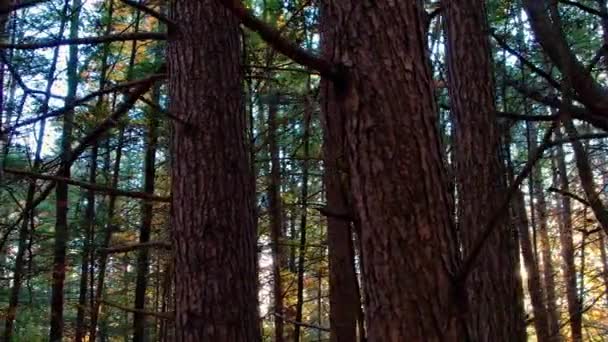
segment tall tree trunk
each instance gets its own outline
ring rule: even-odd
[[[457,191],[457,212],[460,235],[465,256],[471,251],[506,196],[504,177],[505,171],[501,160],[500,143],[494,99],[494,86],[491,51],[487,35],[487,27],[484,0],[449,0],[444,3],[447,39],[448,88],[455,122],[454,154]],[[476,269],[471,272],[466,285],[468,292],[468,309],[466,313],[469,338],[474,341],[526,341],[523,313],[520,303],[523,299],[518,297],[521,288],[516,261],[518,251],[516,242],[506,215],[485,245]],[[475,176],[471,176],[471,170],[475,170]]]
[[[543,269],[545,295],[549,334],[551,341],[561,341],[559,316],[557,309],[557,302],[555,278],[556,273],[553,264],[551,254],[552,249],[549,238],[547,216],[547,206],[543,184],[542,165],[538,164],[534,169],[531,178],[533,186],[533,193],[530,198],[536,199],[536,221],[540,237],[540,241]],[[538,148],[537,135],[538,127],[533,123],[528,123],[532,126],[530,131],[531,135],[529,150],[529,157],[533,156]]]
[[[457,267],[457,251],[445,170],[437,127],[438,123],[433,91],[433,83],[427,57],[425,18],[422,2],[381,0],[370,2],[355,0],[324,0],[322,4],[322,31],[323,54],[326,59],[340,66],[346,76],[328,85],[324,109],[327,115],[341,115],[345,121],[349,175],[356,219],[360,225],[368,335],[369,341],[453,341],[466,340],[457,312],[451,276]]]
[[[30,212],[24,212],[18,235],[18,241],[17,252],[15,258],[15,268],[13,274],[13,285],[10,292],[9,303],[5,320],[5,327],[3,340],[8,342],[11,341],[14,327],[14,321],[16,317],[20,291],[24,274],[25,253],[27,248],[27,242],[30,231],[28,228],[34,215],[34,210],[31,208],[36,190],[36,180],[31,180],[28,187],[24,208]],[[59,53],[59,48],[55,48],[48,73],[44,99],[40,111],[41,115],[47,114],[49,109],[50,94],[55,79],[55,75]],[[42,120],[38,131],[37,144],[34,157],[33,169],[38,170],[42,162],[41,155],[45,133],[46,121]],[[66,1],[62,11],[62,19],[58,35],[59,37],[63,37],[67,20],[66,15],[70,3]],[[0,28],[4,27],[0,23]],[[0,107],[0,117],[2,112]]]
[[[144,193],[153,194],[155,187],[156,165],[156,157],[158,137],[158,114],[152,110],[147,114],[148,128],[144,165]],[[138,252],[135,297],[135,309],[144,310],[146,294],[149,263],[148,248],[143,248]],[[142,214],[139,243],[147,243],[150,239],[153,215],[153,202],[145,200],[142,204]],[[136,312],[134,315],[134,331],[133,342],[140,342],[147,341],[145,327],[145,323],[146,319],[145,315]],[[160,97],[160,87],[155,87],[152,96],[153,103],[158,104]]]
[[[606,233],[608,233],[608,210],[603,204],[598,192],[588,154],[581,141],[577,140],[578,132],[572,120],[566,119],[564,123],[565,130],[569,138],[573,140],[571,142],[577,168],[582,187],[585,193],[585,197],[596,218]]]
[[[216,0],[176,0],[171,3],[171,17],[179,26],[179,32],[170,36],[168,45],[170,110],[180,120],[173,123],[172,152],[172,238],[175,261],[176,306],[175,321],[176,341],[260,341],[260,334],[257,289],[257,243],[254,202],[255,192],[246,140],[246,118],[243,108],[239,22]]]
[[[56,185],[56,213],[55,234],[52,281],[51,314],[49,338],[50,342],[60,342],[63,336],[64,326],[63,310],[64,306],[64,285],[67,265],[66,254],[67,245],[69,238],[68,215],[68,183],[59,180]],[[61,162],[58,176],[70,178],[72,134],[74,110],[64,113],[61,143]],[[67,68],[67,94],[65,103],[69,105],[75,100],[78,82],[78,45],[70,45],[69,50],[69,56]],[[80,18],[81,0],[74,0],[71,7],[70,30],[70,39],[76,39],[78,35]]]
[[[361,309],[361,301],[358,286],[358,281],[355,270],[355,260],[351,221],[347,218],[329,214],[327,218],[327,234],[329,265],[330,337],[332,342],[351,342],[357,340],[357,326],[358,314]],[[333,213],[348,213],[353,212],[349,203],[347,185],[345,181],[348,176],[345,148],[345,132],[344,119],[341,112],[332,112],[325,108],[323,117],[324,141],[323,146],[325,174],[324,179],[326,194],[327,208]],[[331,90],[330,85],[325,80],[322,85],[324,94]],[[365,332],[360,331],[360,336]]]
[[[558,217],[559,221],[560,233],[561,252],[563,261],[562,265],[568,306],[568,310],[572,339],[573,342],[582,342],[582,320],[581,313],[582,309],[577,290],[577,276],[574,258],[575,254],[573,240],[572,211],[570,198],[566,196],[561,196],[561,211]],[[570,192],[570,188],[569,183],[564,150],[562,146],[558,144],[556,156],[561,190]],[[561,139],[562,137],[560,130],[556,130],[556,139]]]
[[[538,263],[535,257],[532,246],[529,230],[529,226],[523,193],[518,192],[512,203],[514,215],[519,232],[521,251],[523,258],[526,271],[528,275],[527,280],[527,284],[532,306],[533,320],[537,338],[539,342],[543,342],[552,341],[548,320],[548,312],[545,303],[541,276]]]
[[[79,293],[79,298],[77,310],[75,341],[80,342],[84,340],[86,334],[85,325],[85,310],[87,302],[87,291],[89,271],[94,255],[91,254],[95,224],[95,191],[89,190],[86,197],[87,202],[83,227],[85,232],[83,254],[83,258],[81,266],[81,273]],[[89,173],[89,183],[96,184],[98,148],[98,144],[94,143],[91,150]],[[93,297],[93,292],[88,295]]]
[[[297,283],[297,295],[295,321],[301,323],[303,316],[304,294],[305,262],[306,253],[307,229],[308,192],[309,172],[309,162],[308,158],[310,153],[310,130],[312,110],[309,95],[307,92],[304,101],[304,121],[302,143],[304,148],[302,166],[302,186],[301,197],[300,236],[298,256]],[[299,342],[301,338],[301,324],[294,324],[294,342]]]
[[[281,195],[281,166],[280,162],[278,141],[277,114],[278,109],[277,102],[279,100],[277,94],[271,92],[268,107],[268,135],[269,149],[271,160],[271,169],[268,190],[268,195],[271,232],[271,245],[273,261],[273,312],[281,316],[274,317],[274,333],[275,341],[280,342],[284,341],[284,319],[283,288],[281,275],[285,262],[285,256],[282,237],[283,233],[283,213]]]

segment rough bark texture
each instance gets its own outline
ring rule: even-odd
[[[561,196],[561,211],[559,217],[560,237],[562,260],[563,260],[562,267],[566,289],[566,294],[568,306],[568,310],[572,339],[574,342],[578,342],[582,341],[582,318],[580,313],[582,308],[578,295],[577,286],[577,273],[574,259],[575,253],[573,239],[572,212],[571,199],[567,196]],[[556,157],[558,167],[559,179],[561,190],[570,192],[569,182],[565,158],[565,154],[562,146],[558,144]],[[560,131],[556,129],[556,140],[562,139],[562,135]]]
[[[347,75],[344,80],[336,80],[326,88],[326,115],[344,115],[350,181],[356,215],[361,227],[361,251],[365,273],[366,313],[369,341],[453,341],[464,340],[454,309],[450,274],[456,267],[455,256],[456,252],[447,183],[437,129],[437,120],[430,70],[426,54],[426,32],[422,1],[381,0],[370,2],[355,0],[324,0],[322,4],[322,37],[324,58],[341,66]]]
[[[168,44],[170,112],[180,120],[174,121],[172,143],[172,240],[176,267],[175,312],[176,341],[235,341],[252,342],[260,340],[257,288],[257,262],[256,229],[254,213],[254,187],[246,141],[246,117],[242,107],[242,90],[241,59],[238,21],[216,0],[174,0],[171,4],[171,18],[180,25],[179,31],[170,36]]]
[[[504,170],[500,155],[500,136],[498,130],[494,97],[494,86],[491,51],[488,40],[484,0],[451,0],[444,3],[447,39],[448,86],[455,128],[454,146],[454,156],[457,192],[457,212],[460,236],[465,256],[472,249],[490,220],[496,213],[505,197]],[[476,269],[472,271],[467,280],[468,302],[467,323],[469,338],[474,341],[525,341],[525,330],[518,289],[521,285],[516,267],[517,247],[515,237],[506,218],[499,222],[480,255]]]

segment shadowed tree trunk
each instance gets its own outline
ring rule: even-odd
[[[156,157],[158,137],[158,115],[151,108],[147,115],[148,129],[145,145],[144,170],[144,185],[143,192],[154,195],[156,170]],[[149,253],[147,248],[143,248],[139,250],[137,261],[137,268],[135,298],[135,309],[144,310],[145,304],[149,263]],[[142,204],[141,222],[139,243],[144,243],[149,242],[151,233],[154,206],[152,201],[144,201]],[[145,325],[146,319],[145,315],[136,312],[134,315],[134,342],[147,341],[146,336]],[[159,104],[160,91],[159,87],[155,87],[152,96],[152,103]]]
[[[381,0],[370,2],[355,0],[326,0],[322,2],[322,41],[324,58],[340,66],[346,75],[328,84],[324,107],[327,115],[341,115],[345,120],[347,162],[356,218],[360,225],[368,335],[370,341],[459,341],[466,340],[454,302],[451,276],[457,265],[457,251],[445,170],[437,127],[438,123],[433,92],[433,84],[427,57],[425,18],[422,2]]]
[[[304,297],[305,260],[306,255],[307,227],[308,192],[309,172],[309,163],[308,159],[310,154],[310,130],[312,110],[309,95],[307,92],[304,101],[304,124],[302,142],[304,151],[302,165],[302,190],[301,195],[300,236],[298,256],[297,275],[297,295],[295,319],[296,322],[302,322],[303,313]],[[301,339],[301,324],[295,324],[294,329],[294,342],[299,342]],[[308,85],[307,90],[310,89]]]
[[[56,186],[56,212],[55,235],[52,280],[51,313],[49,338],[50,342],[59,342],[63,339],[64,325],[63,313],[64,307],[64,285],[67,265],[66,254],[67,244],[69,239],[68,220],[68,183],[59,181]],[[61,144],[61,164],[57,175],[70,179],[72,133],[74,113],[72,109],[64,114]],[[65,103],[69,105],[75,100],[78,82],[78,45],[70,45],[69,50],[69,56],[67,68],[67,95]],[[70,30],[70,39],[76,39],[78,35],[80,18],[81,0],[74,0],[71,7]]]
[[[566,291],[567,304],[572,338],[574,342],[582,342],[582,322],[580,313],[582,309],[580,301],[578,296],[576,268],[574,259],[575,255],[573,240],[572,211],[571,201],[569,197],[560,195],[561,199],[561,206],[560,215],[558,216],[560,231],[561,252],[563,261],[562,266]],[[562,146],[558,144],[556,156],[558,169],[560,187],[562,191],[570,192],[570,189],[564,150]],[[556,140],[563,139],[560,130],[556,130]]]
[[[283,213],[281,195],[281,170],[278,141],[277,137],[278,133],[277,123],[278,99],[278,94],[270,94],[270,101],[268,105],[268,134],[269,150],[271,158],[271,166],[270,181],[268,187],[268,194],[270,222],[271,228],[271,245],[273,261],[273,309],[275,313],[280,315],[280,317],[274,317],[274,336],[276,342],[280,342],[284,341],[284,324],[283,319],[284,315],[283,290],[281,275],[285,262],[284,248],[281,244],[283,241],[282,237],[283,233]]]
[[[260,340],[259,317],[257,301],[257,250],[254,205],[254,187],[246,139],[246,116],[243,110],[240,42],[238,21],[217,0],[174,0],[171,5],[171,17],[179,26],[179,31],[170,36],[168,44],[170,112],[180,120],[174,121],[172,143],[172,236],[175,261],[175,323],[176,341],[232,341],[254,342]]]
[[[444,2],[447,39],[448,86],[455,127],[454,157],[457,192],[457,212],[460,235],[465,256],[473,249],[489,222],[496,213],[506,195],[505,173],[500,154],[500,134],[498,129],[494,99],[494,86],[491,51],[488,39],[484,0],[449,0]],[[517,266],[518,250],[515,236],[511,231],[508,216],[505,216],[486,243],[476,268],[471,272],[466,284],[469,300],[466,316],[469,338],[473,341],[526,341],[524,321],[519,288],[521,287]],[[471,171],[476,170],[473,177]]]
[[[354,251],[351,221],[347,218],[327,215],[327,232],[329,267],[330,335],[331,342],[349,342],[357,340],[357,317],[361,307],[361,303],[354,263]],[[324,177],[327,206],[332,213],[348,213],[352,211],[349,204],[348,193],[345,182],[348,176],[345,149],[344,119],[341,112],[331,112],[326,107],[323,111],[324,140],[323,147],[325,172]],[[329,83],[323,80],[323,94],[331,90]]]
[[[546,308],[547,312],[547,320],[549,336],[551,341],[561,341],[559,317],[557,309],[557,302],[555,276],[556,273],[553,265],[551,253],[552,249],[549,238],[548,229],[547,205],[545,197],[545,191],[543,185],[542,165],[538,164],[534,169],[530,178],[533,185],[533,193],[530,198],[536,198],[535,212],[536,210],[536,222],[540,236],[540,240],[543,270]],[[531,137],[529,151],[529,158],[535,154],[538,147],[537,136],[538,126],[533,123],[528,123],[531,127],[530,133]]]

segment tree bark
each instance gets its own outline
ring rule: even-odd
[[[425,16],[422,1],[399,1],[381,0],[370,2],[355,0],[324,0],[322,4],[322,32],[323,56],[342,70],[343,77],[334,78],[326,88],[324,109],[326,116],[340,114],[345,120],[349,176],[356,218],[361,228],[361,252],[363,261],[368,341],[453,341],[466,340],[456,308],[454,288],[450,278],[457,266],[457,251],[445,170],[437,127],[438,123],[433,91],[433,84],[427,57]]]
[[[171,19],[179,24],[179,30],[170,37],[168,46],[170,110],[179,120],[173,122],[172,153],[172,238],[175,261],[176,307],[175,328],[177,341],[260,341],[260,335],[257,293],[257,243],[254,207],[254,187],[246,141],[246,118],[243,109],[239,22],[216,0],[189,1],[176,0],[171,3]]]
[[[66,254],[67,244],[69,239],[68,220],[69,199],[67,182],[57,182],[56,189],[56,212],[55,235],[52,280],[51,311],[49,342],[59,342],[63,339],[64,325],[63,311],[64,307],[64,287],[67,265]],[[74,111],[69,111],[64,114],[61,144],[61,162],[58,176],[70,178],[70,173],[72,154],[72,134]],[[69,104],[75,100],[78,82],[78,45],[71,45],[69,49],[69,56],[67,70],[68,91],[65,103]],[[70,30],[70,39],[77,39],[78,35],[80,18],[81,0],[74,0],[71,7]]]
[[[485,6],[483,0],[449,0],[444,3],[447,40],[448,87],[455,127],[454,156],[457,192],[457,208],[458,226],[464,255],[468,254],[483,233],[485,227],[498,210],[506,195],[505,172],[500,153],[501,148],[494,99],[494,85],[491,50],[488,39]],[[526,341],[523,313],[520,304],[523,299],[518,296],[521,285],[516,266],[518,255],[517,243],[510,227],[508,216],[505,216],[486,243],[476,268],[469,276],[465,285],[468,292],[467,324],[469,338],[474,341]],[[471,176],[472,169],[476,175]]]

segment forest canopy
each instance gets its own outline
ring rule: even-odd
[[[375,342],[380,341],[603,341],[608,331],[608,0],[97,0],[0,0],[0,341],[277,341]]]

